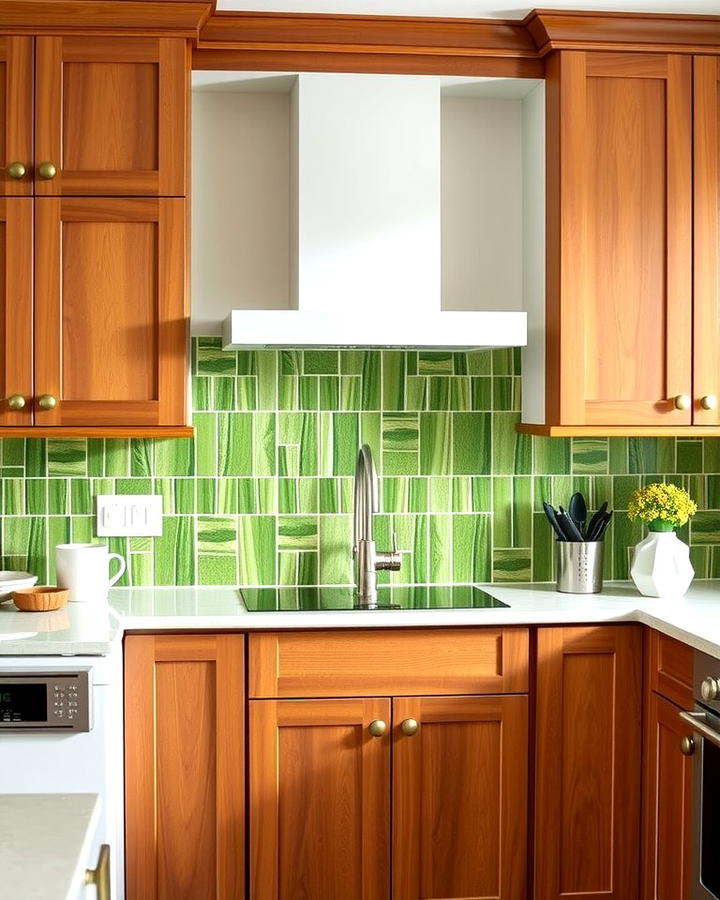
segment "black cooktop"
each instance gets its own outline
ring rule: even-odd
[[[354,587],[323,587],[303,586],[294,587],[240,588],[240,596],[248,612],[315,611],[352,611],[364,608],[358,605]],[[470,585],[414,585],[410,586],[383,586],[378,589],[378,604],[381,609],[425,610],[502,608],[509,605],[496,599],[480,588]]]

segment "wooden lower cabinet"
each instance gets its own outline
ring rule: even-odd
[[[641,740],[643,627],[634,625],[609,626],[538,628],[537,649],[537,674],[535,806],[535,900],[592,900],[630,900],[640,895]]]
[[[642,900],[687,900],[690,896],[691,858],[691,809],[693,756],[684,755],[680,748],[682,739],[687,737],[692,738],[692,729],[679,718],[680,708],[657,694],[650,692],[646,709],[646,730],[644,760],[645,772],[643,891]]]
[[[250,702],[250,843],[252,900],[304,900],[326,898],[349,900],[432,900],[442,898],[522,900],[526,897],[527,696],[377,698],[306,700],[255,700]],[[381,722],[387,726],[382,734],[373,737],[370,725]]]
[[[228,634],[201,634],[193,635],[130,635],[125,638],[125,776],[126,798],[126,900],[236,900],[245,896],[245,793],[244,636]]]

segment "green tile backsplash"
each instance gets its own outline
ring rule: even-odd
[[[53,547],[60,542],[94,539],[94,496],[99,493],[162,493],[164,500],[164,532],[161,538],[110,539],[111,548],[127,557],[129,570],[121,583],[142,585],[347,583],[351,581],[352,481],[359,442],[371,444],[381,478],[380,514],[376,517],[376,538],[387,548],[394,530],[405,553],[400,574],[381,573],[382,580],[410,582],[554,580],[553,536],[542,512],[541,500],[565,504],[574,490],[583,490],[593,508],[606,498],[617,511],[606,539],[606,577],[627,578],[629,553],[643,532],[624,515],[630,493],[642,483],[665,477],[689,489],[701,510],[681,536],[690,541],[697,577],[720,577],[720,442],[716,439],[591,438],[559,439],[532,438],[514,433],[520,410],[520,351],[500,350],[474,353],[346,350],[223,352],[218,337],[193,339],[192,387],[196,441],[129,439],[6,439],[0,442],[2,566],[36,572],[42,581],[54,579]]]

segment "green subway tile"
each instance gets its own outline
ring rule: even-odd
[[[229,478],[217,478],[217,508],[216,510],[219,515],[229,515],[238,514],[240,511],[238,503],[238,483],[239,479]]]
[[[455,375],[467,375],[469,370],[468,361],[468,353],[458,351],[453,353],[453,367]]]
[[[89,439],[87,443],[87,472],[89,477],[102,477],[105,473],[105,441],[101,439]]]
[[[152,586],[154,582],[154,572],[153,559],[151,554],[141,553],[132,553],[128,561],[128,568],[129,580],[132,586]]]
[[[319,400],[318,407],[320,410],[331,411],[337,410],[340,406],[339,393],[339,378],[334,376],[322,377],[318,379],[319,389]]]
[[[90,484],[88,480],[75,478],[70,480],[71,494],[71,513],[74,515],[93,515],[93,502],[91,497]]]
[[[298,558],[299,554],[295,552],[280,552],[277,554],[278,566],[278,584],[295,586],[299,584],[299,573]]]
[[[175,488],[174,509],[175,513],[184,515],[195,513],[195,500],[194,479],[183,478],[175,480]]]
[[[413,376],[418,374],[418,351],[407,350],[405,351],[406,363],[406,371],[408,376]],[[461,372],[456,374],[462,374]]]
[[[25,507],[28,515],[44,515],[47,511],[47,481],[39,479],[30,479],[25,482]]]
[[[277,513],[278,509],[278,492],[276,479],[272,478],[262,478],[257,480],[258,512],[263,515],[268,515]]]
[[[702,579],[712,577],[710,574],[710,547],[706,546],[690,546],[690,560],[695,572],[695,579]]]
[[[212,409],[225,411],[229,410],[253,408],[254,404],[241,403],[238,407],[235,400],[235,386],[236,378],[225,376],[211,379],[212,385]],[[242,381],[246,386],[249,381],[252,385],[252,392],[254,396],[254,378],[242,377],[244,378],[237,378],[238,382]],[[238,403],[242,394],[240,389],[238,396]]]
[[[381,354],[377,351],[363,351],[362,370],[362,393],[361,400],[362,410],[371,411],[379,410],[381,406]]]
[[[720,544],[720,511],[699,511],[692,519],[690,524],[691,538],[692,543],[697,545],[704,544]]]
[[[195,584],[195,538],[194,519],[190,516],[166,516],[163,521],[163,536],[154,538],[154,562],[155,584],[160,585],[173,585],[182,586]]]
[[[128,476],[130,473],[130,444],[129,440],[123,439],[106,439],[105,444],[105,470],[104,474],[111,477],[120,476]],[[173,473],[160,473],[163,474],[175,474]]]
[[[67,515],[69,511],[68,506],[68,497],[67,480],[52,478],[47,480],[48,512],[52,515]]]
[[[191,442],[184,442],[188,446],[174,453],[182,453],[183,470],[180,474],[193,474],[193,467],[197,475],[217,475],[217,419],[215,415],[210,413],[193,414],[193,424],[196,430],[194,445],[195,457],[194,463],[192,453],[193,448]],[[158,474],[166,474],[164,473],[158,469]]]
[[[318,494],[319,512],[324,514],[333,513],[338,513],[340,510],[339,497],[339,480],[332,478],[320,478],[318,481]]]
[[[676,471],[679,473],[698,473],[703,471],[703,440],[677,440],[676,445]]]
[[[417,413],[384,413],[382,417],[382,434],[383,438],[382,447],[383,451],[390,450],[417,451],[419,446],[419,419]]]
[[[237,584],[237,563],[234,557],[202,555],[198,559],[198,584],[203,585],[225,585],[229,586]]]
[[[71,540],[75,542],[86,543],[96,541],[95,528],[95,519],[91,516],[74,516],[70,519],[71,525]]]
[[[489,517],[481,515],[458,515],[453,520],[453,580],[457,582],[489,582],[491,578],[491,549]]]
[[[606,561],[604,567],[604,571],[606,578],[609,574],[614,580],[628,580],[630,562],[635,545],[645,536],[645,530],[638,521],[631,522],[625,515],[616,513],[604,537],[605,553],[611,546],[612,552],[612,563],[610,567]]]
[[[214,555],[236,555],[237,545],[237,521],[235,517],[199,516],[197,521],[198,537],[198,553]]]
[[[87,443],[85,439],[52,439],[48,440],[48,474],[52,476],[69,476],[76,475],[85,476],[87,472]]]
[[[256,375],[259,367],[257,356],[274,355],[274,351],[268,351],[265,353],[248,350],[246,351],[234,351],[236,358],[236,371],[239,376],[251,376]]]
[[[257,512],[256,487],[256,482],[248,478],[237,479],[238,491],[238,507],[237,512],[240,514],[253,514]]]
[[[418,453],[415,451],[384,451],[382,455],[382,470],[385,475],[393,476],[408,475],[417,475],[419,464]]]
[[[532,439],[534,454],[533,471],[537,474],[569,474],[571,470],[571,440],[567,438],[548,438],[538,437]]]
[[[151,487],[152,483],[150,479],[140,478],[132,478],[124,479],[118,478],[115,482],[115,490],[117,494],[132,495],[151,494]]]
[[[429,520],[429,560],[428,579],[430,583],[448,583],[453,581],[453,517],[449,515],[430,515]]]
[[[349,513],[353,512],[354,494],[354,484],[352,478],[347,477],[338,479],[339,483],[339,491],[340,505],[339,512],[344,513]]]
[[[25,473],[26,477],[44,477],[48,474],[47,469],[47,441],[39,439],[27,439],[25,443]]]
[[[204,478],[200,478],[195,481],[196,491],[196,496],[195,509],[197,513],[211,515],[217,513],[216,504],[216,494],[215,489],[216,483],[215,479]]]
[[[2,446],[2,466],[13,466],[24,467],[25,463],[25,440],[17,438],[5,438],[0,442]]]
[[[192,408],[196,411],[206,411],[211,409],[211,379],[206,377],[198,376],[194,376],[191,383],[192,395]]]
[[[0,477],[3,478],[24,477],[24,469],[21,467],[2,467],[0,470]]]
[[[45,517],[33,516],[28,519],[29,527],[28,541],[27,570],[37,575],[39,584],[46,584],[48,580],[48,558],[47,535],[47,525]]]
[[[360,426],[359,443],[366,443],[372,448],[376,450],[381,447],[381,433],[382,423],[381,414],[364,412],[360,414],[359,418]]]
[[[241,516],[238,520],[238,551],[239,585],[270,585],[276,583],[276,555],[275,518],[271,516]]]
[[[225,405],[221,406],[218,399],[217,387],[216,386],[215,400],[215,409],[236,409],[240,411],[251,411],[258,408],[257,389],[257,379],[253,376],[240,376],[235,381],[236,400],[234,401],[228,389],[226,396],[222,397]],[[220,379],[215,379],[216,385]]]
[[[221,338],[217,337],[199,337],[197,345],[197,355],[196,368],[197,374],[218,375],[236,375],[236,354],[232,352],[222,351]]]
[[[278,354],[274,351],[265,351],[257,354],[257,408],[261,410],[269,410],[273,411],[279,408],[278,403]]]
[[[193,474],[193,441],[176,439],[163,439],[155,442],[155,474],[159,476],[173,477],[188,476]],[[203,421],[209,420],[214,422],[214,415],[205,415],[201,417]],[[198,444],[198,454],[200,443],[200,429],[196,440]],[[210,474],[206,471],[201,474]]]
[[[272,413],[256,413],[253,417],[253,473],[257,476],[271,476],[276,474],[276,415]]]
[[[338,413],[332,414],[332,464],[330,472],[326,469],[324,473],[339,476],[354,474],[359,444],[359,423],[357,413]]]
[[[554,533],[544,513],[536,513],[532,515],[533,538],[532,545],[532,581],[549,582],[555,580],[555,569],[556,543]]]
[[[300,454],[300,449],[298,445],[279,445],[278,450],[278,474],[281,476],[299,476],[300,466],[299,458]]]
[[[608,438],[608,465],[610,474],[626,474],[630,471],[629,466],[629,459],[628,438]]]
[[[471,488],[472,494],[471,496],[472,510],[476,512],[492,511],[492,479],[485,477],[473,477],[471,483]]]
[[[494,474],[529,474],[532,470],[532,438],[527,435],[517,433],[516,428],[520,418],[519,414],[511,412],[498,412],[492,414],[493,443],[492,450],[492,465]]]
[[[630,497],[634,491],[640,487],[640,478],[636,475],[627,475],[613,477],[613,497],[609,498],[611,507],[617,510],[627,510]]]
[[[24,480],[16,478],[14,479],[4,479],[3,484],[2,498],[3,500],[3,515],[23,515],[25,512],[25,503]]]
[[[493,481],[493,543],[495,547],[513,547],[512,534],[513,496],[513,486],[511,478],[501,478],[495,477]]]
[[[453,473],[457,475],[477,475],[489,473],[490,469],[490,434],[491,418],[489,414],[472,412],[466,413],[457,412],[452,414]]]
[[[278,520],[278,550],[316,550],[318,543],[318,522],[315,517],[305,516],[280,516]]]
[[[302,351],[282,350],[280,353],[280,370],[282,375],[289,375],[296,376],[301,374],[302,370]]]
[[[454,374],[454,358],[452,352],[448,351],[419,351],[418,356],[418,374],[423,375],[441,375],[445,374],[450,375]]]
[[[675,438],[653,438],[631,437],[628,441],[628,464],[630,473],[664,472],[669,473],[675,472]]]
[[[427,409],[428,397],[428,378],[423,376],[412,376],[407,379],[406,390],[406,401],[405,408],[409,411],[421,411]]]
[[[352,557],[350,552],[352,545],[352,519],[348,516],[336,516],[334,517],[320,517],[319,522],[318,544],[319,548],[319,580],[321,584],[348,584],[353,582],[354,578]]]
[[[401,351],[387,351],[382,354],[383,409],[390,411],[400,411],[405,409],[406,363],[405,353]]]
[[[218,446],[217,473],[221,475],[253,475],[253,415],[249,413],[218,413]]]
[[[54,548],[59,544],[71,542],[71,532],[70,528],[71,520],[64,516],[49,516],[47,520],[48,540],[48,551],[47,570],[48,584],[56,584],[55,552]]]
[[[501,376],[492,379],[493,403],[493,409],[496,411],[520,411],[521,396],[520,391],[520,379],[512,376]]]
[[[129,551],[134,554],[143,553],[147,554],[152,553],[152,538],[148,536],[136,536],[128,538]]]
[[[452,440],[453,430],[451,413],[433,413],[420,413],[420,474],[427,475],[447,475],[452,474]]]
[[[298,512],[302,514],[314,514],[318,512],[318,478],[302,478],[298,480]]]
[[[154,471],[154,440],[138,438],[130,440],[130,475],[137,477],[151,477]]]
[[[297,583],[300,585],[316,585],[318,582],[318,556],[317,552],[301,552],[297,554],[298,562],[298,578]]]
[[[362,387],[360,378],[356,376],[346,376],[344,375],[339,377],[339,409],[343,411],[355,411],[360,410],[361,406]],[[328,408],[323,405],[323,409]]]
[[[279,512],[287,514],[298,513],[299,509],[298,492],[298,480],[291,478],[281,478],[279,484],[278,492],[279,506]]]
[[[516,348],[501,348],[490,351],[492,358],[492,369],[493,375],[519,375],[521,362],[520,347]]]
[[[341,350],[339,353],[339,365],[341,374],[357,375],[361,375],[363,371],[364,356],[364,352],[360,350]]]
[[[572,473],[577,474],[601,474],[608,471],[608,438],[573,438],[571,443],[572,451]]]
[[[429,505],[428,510],[435,513],[452,512],[452,479],[447,477],[434,477],[429,479]]]
[[[380,484],[381,497],[380,506],[381,510],[386,513],[401,512],[407,512],[409,501],[409,478],[399,477],[382,477]]]
[[[305,350],[303,353],[303,373],[308,375],[313,374],[324,375],[337,374],[339,367],[339,352],[335,350]]]
[[[472,478],[467,476],[462,477],[455,477],[452,481],[452,511],[456,513],[466,513],[473,512]]]
[[[490,376],[492,373],[492,351],[487,350],[485,351],[474,351],[467,354],[467,372],[472,376]]]
[[[281,376],[278,381],[278,409],[285,411],[291,411],[299,409],[299,387],[297,377]]]
[[[492,574],[493,583],[514,582],[529,582],[532,578],[531,551],[527,548],[504,548],[502,549],[494,549],[493,553]]]
[[[299,379],[299,408],[302,410],[313,411],[320,409],[319,392],[319,378],[316,376],[301,376]]]

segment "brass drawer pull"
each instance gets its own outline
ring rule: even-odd
[[[16,180],[22,179],[26,173],[26,168],[24,164],[20,162],[13,162],[7,165],[6,172],[9,178]]]
[[[47,180],[51,180],[56,177],[57,171],[56,166],[51,162],[47,161],[39,164],[37,171],[40,178]]]
[[[85,885],[95,885],[97,894],[97,900],[111,900],[110,848],[108,844],[103,844],[100,849],[98,859],[97,867],[94,869],[86,869],[85,878]]]
[[[38,402],[38,407],[43,410],[47,411],[55,408],[57,404],[57,401],[55,397],[51,395],[46,394],[39,397]]]
[[[387,729],[387,725],[385,721],[381,720],[374,720],[369,724],[368,729],[371,736],[376,737],[381,737],[385,734]]]
[[[691,405],[691,397],[687,394],[679,394],[673,398],[674,407],[678,410],[688,410]]]
[[[10,410],[18,411],[24,409],[26,405],[25,397],[19,394],[13,394],[7,398],[7,405]]]
[[[412,736],[416,734],[419,728],[419,724],[417,720],[413,718],[406,718],[401,724],[401,729],[404,734],[408,736]]]

